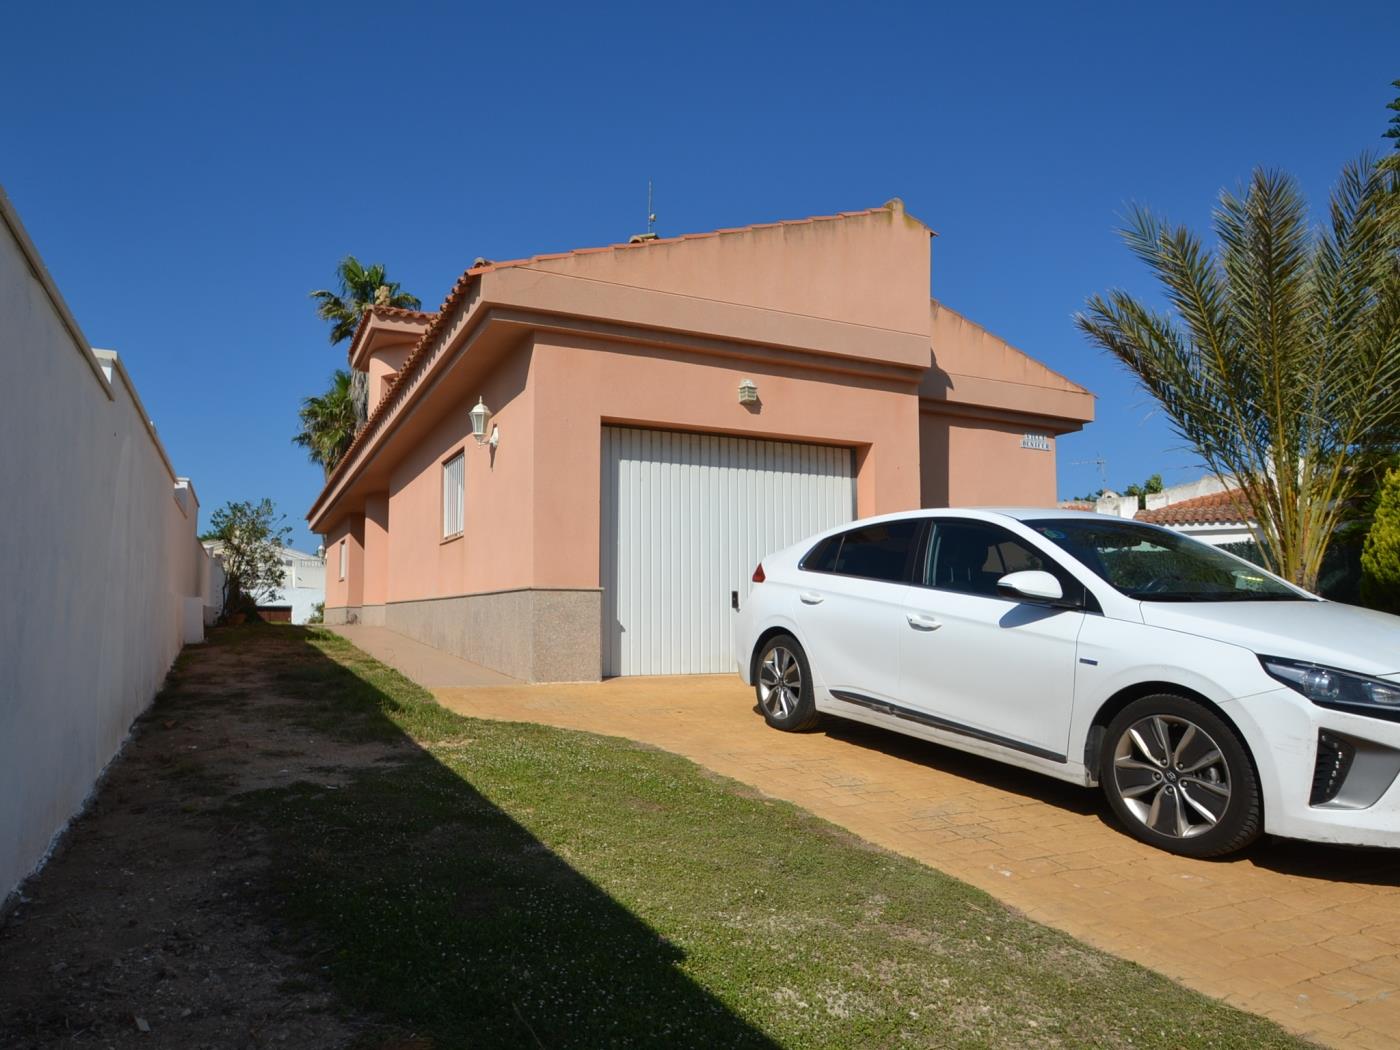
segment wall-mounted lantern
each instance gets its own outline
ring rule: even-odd
[[[750,379],[745,379],[739,384],[738,391],[738,400],[741,405],[746,405],[757,404],[759,400],[757,385]]]
[[[488,440],[487,435],[487,427],[491,420],[492,414],[490,409],[485,405],[483,397],[479,397],[478,404],[469,412],[472,428],[472,435],[478,445],[488,444],[493,449],[497,448],[499,443],[499,427],[491,424],[490,436]]]

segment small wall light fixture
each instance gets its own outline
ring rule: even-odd
[[[499,443],[499,428],[495,425],[491,425],[489,440],[487,436],[487,427],[491,420],[492,414],[490,409],[485,405],[483,397],[479,397],[478,404],[469,412],[472,428],[472,435],[478,445],[488,444],[493,449],[497,448]]]
[[[738,391],[738,399],[740,404],[746,405],[758,403],[759,399],[757,385],[750,379],[745,379],[739,384]]]

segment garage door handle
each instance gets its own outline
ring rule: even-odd
[[[818,605],[824,600],[823,596],[814,592],[802,592],[799,596],[800,600],[805,604],[810,605]]]
[[[942,626],[941,622],[931,617],[918,614],[907,614],[907,620],[910,626],[916,630],[925,631],[932,631],[937,629]]]

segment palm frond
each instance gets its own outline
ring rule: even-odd
[[[1122,363],[1160,404],[1172,427],[1218,475],[1229,478],[1243,491],[1258,523],[1261,543],[1278,570],[1307,586],[1315,582],[1325,548],[1363,477],[1375,472],[1365,465],[1368,455],[1395,450],[1400,434],[1400,167],[1364,157],[1346,168],[1332,197],[1329,229],[1316,238],[1309,229],[1305,202],[1295,180],[1276,172],[1256,171],[1242,191],[1222,194],[1213,218],[1218,247],[1213,253],[1185,227],[1173,228],[1144,209],[1133,209],[1122,232],[1128,248],[1159,278],[1169,310],[1156,313],[1122,291],[1090,298],[1076,322],[1087,337]]]

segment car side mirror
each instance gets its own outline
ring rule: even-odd
[[[1062,601],[1064,594],[1059,581],[1051,573],[1041,570],[1028,570],[1010,573],[1000,578],[997,583],[997,590],[1001,596],[1012,600],[1037,604],[1049,604]]]

